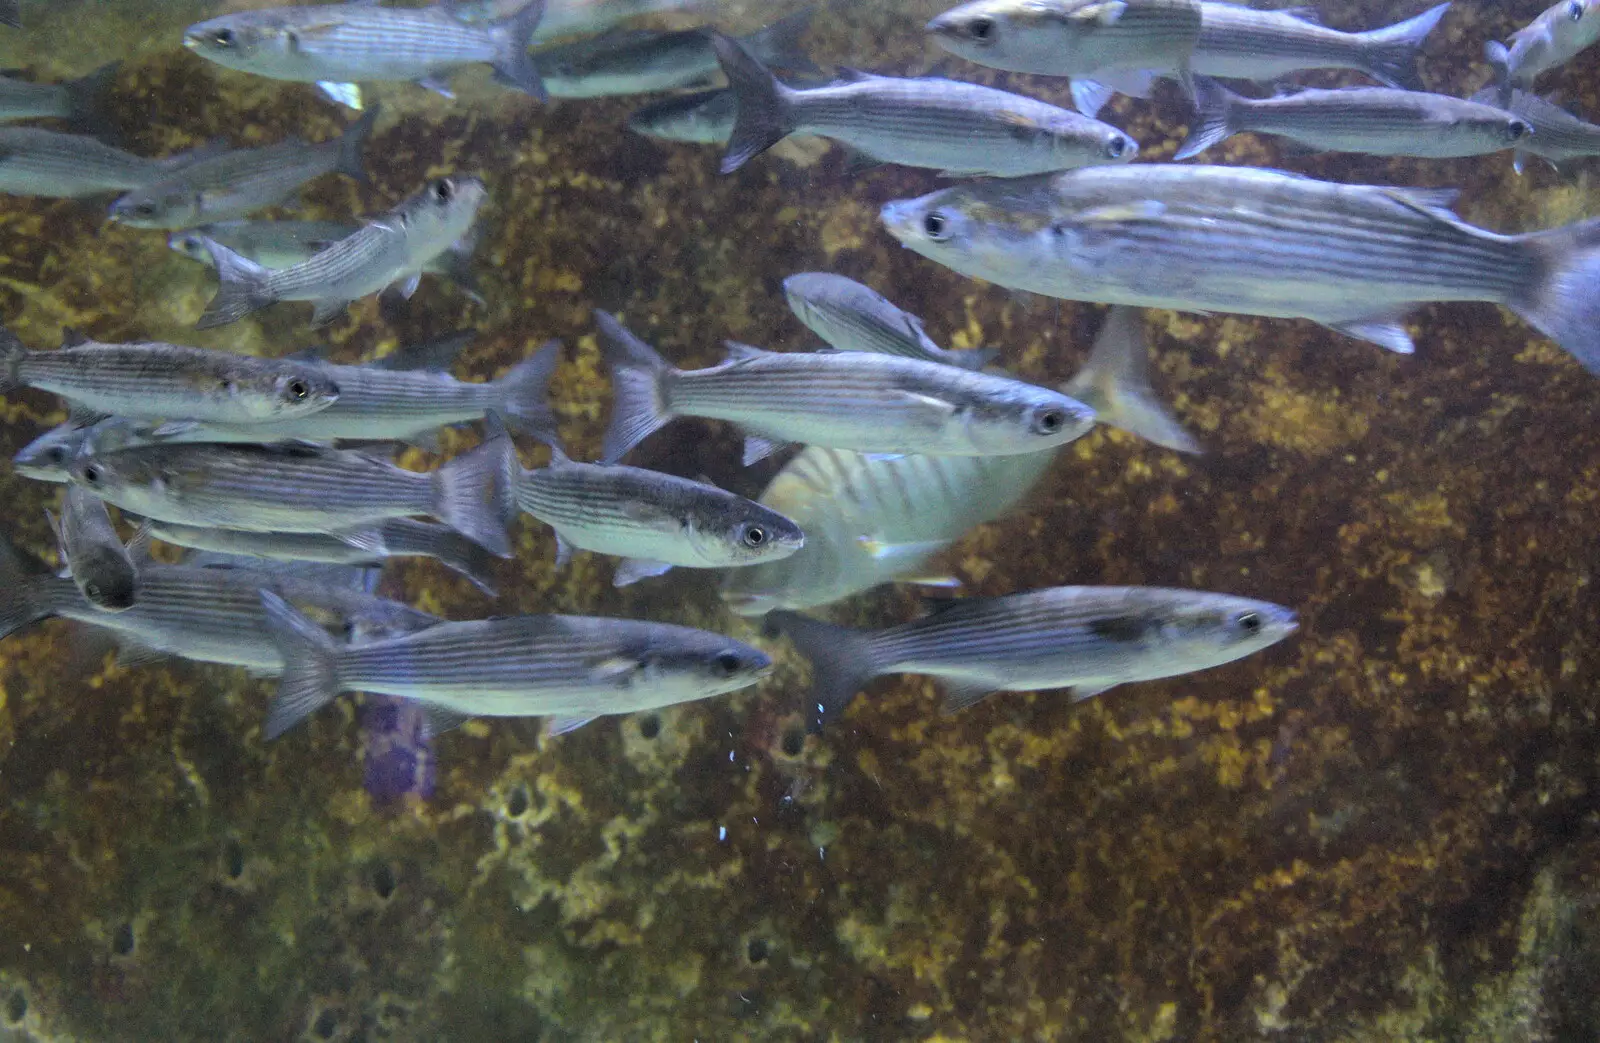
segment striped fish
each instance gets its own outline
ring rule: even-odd
[[[1074,700],[1088,699],[1118,685],[1183,675],[1241,659],[1283,640],[1297,629],[1295,613],[1279,605],[1212,593],[1141,587],[1058,587],[998,597],[973,597],[942,602],[925,618],[874,632],[855,631],[784,611],[768,617],[769,624],[791,639],[813,665],[814,727],[840,712],[871,679],[888,674],[915,673],[938,677],[946,686],[946,712],[960,711],[996,691],[1071,689]]]
[[[1108,69],[1135,69],[1187,70],[1201,31],[1201,4],[1196,0],[974,0],[947,11],[927,24],[926,30],[942,48],[984,66],[1011,71],[1060,76],[1089,77]]]
[[[684,143],[725,145],[729,141],[737,114],[736,100],[733,92],[725,88],[672,96],[642,107],[628,117],[628,126],[634,132],[659,139]]]
[[[279,446],[185,444],[144,446],[83,457],[72,463],[72,481],[125,510],[148,518],[187,525],[264,532],[336,532],[396,517],[430,515],[495,553],[510,554],[504,521],[510,512],[510,489],[505,486],[499,445],[485,444],[427,474],[405,470],[372,455],[293,442]]]
[[[874,160],[935,169],[952,176],[988,175],[1010,177],[1095,164],[1130,162],[1138,152],[1138,145],[1118,128],[1041,101],[982,86],[941,79],[901,79],[854,72],[846,81],[823,87],[796,90],[781,83],[739,42],[718,33],[713,40],[737,104],[737,117],[720,169],[728,174],[793,133],[829,137]]]
[[[106,120],[104,104],[108,92],[115,82],[120,63],[110,63],[79,79],[54,83],[36,83],[0,75],[0,121],[7,121],[38,118],[56,118],[64,120],[79,129],[91,132],[102,127]]]
[[[717,367],[692,371],[677,370],[608,314],[596,312],[602,350],[612,371],[614,405],[603,454],[604,463],[616,462],[643,439],[680,415],[732,421],[753,433],[746,441],[745,463],[762,459],[784,442],[823,445],[865,452],[981,456],[1033,452],[1072,441],[1093,426],[1093,410],[1062,394],[1018,381],[913,359],[854,352],[774,353],[730,342],[728,361]]]
[[[294,300],[315,302],[313,323],[327,322],[350,302],[396,285],[409,298],[429,264],[467,236],[487,193],[481,180],[468,177],[443,177],[430,182],[421,192],[300,264],[272,271],[215,242],[203,240],[217,267],[220,288],[196,326],[202,329],[225,325],[277,301]]]
[[[135,603],[138,583],[134,562],[116,531],[103,501],[74,485],[65,490],[60,518],[46,512],[57,538],[60,558],[83,597],[94,606],[109,612],[125,611]]]
[[[271,591],[262,594],[271,631],[287,664],[263,732],[274,739],[348,689],[418,700],[431,709],[435,729],[471,716],[553,716],[564,719],[555,729],[562,732],[597,716],[657,708],[732,692],[757,683],[769,673],[772,661],[762,652],[721,635],[679,626],[617,619],[527,615],[440,624],[407,636],[358,645],[342,646]]]
[[[1548,8],[1527,26],[1513,34],[1510,47],[1498,42],[1486,43],[1486,56],[1497,72],[1501,104],[1511,104],[1513,89],[1530,89],[1542,73],[1559,67],[1600,40],[1600,0],[1562,0]]]
[[[1414,350],[1401,316],[1427,302],[1482,301],[1507,306],[1596,371],[1600,366],[1600,221],[1587,221],[1544,232],[1507,237],[1467,224],[1448,209],[1455,192],[1427,189],[1334,184],[1280,172],[1225,167],[1148,165],[1136,169],[1095,168],[1021,182],[964,185],[883,207],[882,223],[902,244],[963,274],[1014,288],[1062,298],[1196,311],[1307,318],[1399,353]]]
[[[144,429],[138,424],[123,418],[109,417],[87,425],[71,420],[51,429],[28,444],[13,457],[13,468],[17,473],[34,480],[56,483],[69,483],[71,463],[90,445],[90,452],[107,452],[136,445],[150,444],[150,440],[139,433]]]
[[[870,288],[845,277],[826,273],[802,273],[788,277],[782,285],[792,313],[804,324],[834,348],[844,351],[861,351],[919,359],[975,370],[982,369],[996,354],[987,350],[946,350],[935,344],[925,331],[921,319],[902,310]]]
[[[28,127],[0,127],[0,193],[55,198],[77,198],[131,190],[169,175],[183,165],[209,153],[209,148],[158,159],[139,157],[84,135],[68,134]]]
[[[312,364],[287,360],[269,360],[227,352],[161,343],[109,344],[85,341],[52,351],[30,351],[9,333],[0,329],[0,393],[27,387],[58,394],[84,411],[136,418],[182,417],[245,425],[307,416],[330,407],[340,396],[339,384]]]
[[[184,33],[183,45],[200,56],[225,67],[278,80],[317,83],[338,99],[349,85],[379,81],[412,81],[450,97],[446,81],[453,72],[470,65],[488,63],[500,81],[542,99],[545,91],[527,47],[542,17],[545,0],[534,0],[508,19],[480,26],[463,23],[438,6],[403,8],[364,3],[338,3],[266,9],[229,14],[193,25]]]
[[[1453,158],[1486,154],[1524,146],[1535,131],[1528,119],[1494,106],[1433,93],[1385,88],[1310,89],[1263,99],[1243,98],[1204,76],[1196,82],[1196,108],[1189,135],[1173,158],[1181,160],[1193,157],[1240,131],[1280,135],[1319,150],[1428,158]]]
[[[310,146],[296,137],[263,148],[227,150],[186,164],[166,178],[141,186],[115,201],[110,210],[111,219],[134,227],[172,229],[240,217],[291,198],[306,182],[330,172],[341,172],[364,184],[367,180],[361,153],[381,109],[376,105],[339,137]]]
[[[700,0],[546,0],[544,14],[534,35],[536,42],[571,36],[598,34],[636,16],[667,12],[696,5]],[[531,0],[442,0],[439,5],[460,21],[470,24],[481,24],[505,19],[527,8]]]
[[[494,595],[493,556],[449,527],[409,518],[395,518],[365,526],[331,533],[252,532],[181,525],[162,521],[147,521],[150,536],[164,542],[201,551],[285,561],[380,567],[391,558],[416,557],[435,559],[464,576],[489,595]]]
[[[1536,155],[1549,161],[1552,165],[1600,154],[1600,126],[1585,121],[1551,101],[1526,91],[1514,90],[1507,106],[1509,111],[1528,122],[1533,127],[1533,133],[1518,143],[1515,164],[1516,170],[1522,173],[1527,155]],[[1500,103],[1500,91],[1492,86],[1479,91],[1471,100],[1478,103],[1496,105]]]
[[[437,617],[346,587],[305,580],[277,571],[217,566],[176,566],[140,561],[137,600],[124,612],[106,612],[86,600],[70,578],[56,577],[47,565],[0,540],[0,636],[7,636],[36,621],[61,617],[112,631],[121,647],[120,664],[132,665],[164,656],[243,667],[257,673],[276,674],[284,662],[269,630],[261,602],[261,590],[271,589],[345,633],[369,631],[403,632],[436,623]]]
[[[576,463],[553,444],[550,466],[520,473],[515,495],[522,510],[555,529],[558,549],[557,567],[566,565],[574,548],[623,558],[614,571],[614,585],[623,586],[677,567],[714,568],[752,566],[790,556],[802,548],[805,536],[795,523],[774,510],[708,484],[635,467]]]

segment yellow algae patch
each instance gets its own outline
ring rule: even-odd
[[[1337,391],[1313,394],[1276,384],[1255,387],[1257,401],[1243,410],[1240,414],[1254,439],[1280,448],[1312,456],[1329,455],[1366,436],[1370,426],[1366,417],[1342,401]]]
[[[868,235],[875,227],[877,218],[876,211],[871,207],[858,201],[852,200],[832,207],[819,232],[820,244],[829,257],[833,257],[842,250],[859,250],[866,245]]]

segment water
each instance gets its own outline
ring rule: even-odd
[[[804,662],[721,605],[715,573],[682,571],[616,591],[606,559],[583,553],[558,571],[550,529],[520,521],[495,601],[432,561],[391,564],[379,590],[451,619],[536,611],[628,616],[710,627],[778,654],[777,675],[758,689],[544,736],[536,719],[476,721],[424,748],[413,710],[348,696],[270,746],[259,733],[272,685],[230,668],[171,662],[123,669],[96,632],[50,621],[0,644],[0,1039],[25,1040],[1595,1040],[1597,671],[1595,378],[1505,311],[1468,303],[1415,311],[1416,357],[1397,357],[1301,321],[1151,312],[1152,384],[1207,452],[1184,457],[1104,427],[1066,449],[1019,509],[972,532],[938,562],[976,596],[1068,583],[1165,585],[1271,599],[1299,612],[1300,633],[1253,658],[1178,679],[1129,685],[1076,705],[1058,693],[1002,694],[951,717],[924,676],[880,680],[823,734],[806,736]],[[901,249],[876,223],[878,206],[947,185],[929,170],[851,169],[839,152],[802,141],[719,177],[714,147],[653,143],[624,127],[639,98],[536,104],[477,69],[458,77],[454,102],[405,84],[368,88],[385,110],[366,155],[371,185],[330,174],[270,216],[340,220],[381,211],[443,172],[481,172],[491,196],[476,265],[483,303],[431,276],[409,302],[366,298],[322,331],[307,326],[308,306],[285,303],[221,330],[194,331],[214,278],[152,232],[105,223],[102,203],[0,198],[0,317],[30,347],[52,347],[68,327],[108,342],[158,339],[274,356],[324,343],[345,363],[465,328],[477,334],[452,372],[488,380],[554,336],[568,347],[552,393],[568,453],[597,457],[610,397],[589,311],[607,308],[679,365],[712,365],[729,338],[787,351],[816,343],[785,306],[782,279],[808,269],[851,275],[920,317],[941,347],[996,347],[1009,370],[1036,383],[1063,383],[1086,359],[1103,308],[1007,294]],[[164,155],[220,137],[240,145],[329,138],[351,120],[312,89],[219,69],[178,46],[184,26],[234,4],[22,1],[26,28],[0,36],[5,64],[54,81],[121,59],[110,120],[132,153]],[[1244,134],[1209,154],[1213,162],[1285,168],[1337,181],[1461,187],[1460,215],[1500,231],[1543,229],[1597,213],[1590,164],[1513,174],[1508,154],[1444,162],[1310,154]],[[939,3],[821,3],[805,45],[821,65],[944,74],[1070,105],[1065,80],[997,73],[936,51],[920,31]],[[1489,80],[1481,43],[1506,38],[1544,6],[1460,2],[1423,52],[1428,87],[1464,97]],[[758,495],[782,461],[743,468],[731,426],[685,419],[654,436],[629,461]],[[1158,162],[1182,140],[1187,108],[1171,85],[1107,111]],[[39,555],[54,547],[43,516],[59,489],[1,474],[6,535]],[[885,586],[821,613],[864,626],[914,616],[915,589]],[[65,417],[53,396],[8,395],[6,454]],[[1591,119],[1600,115],[1593,51],[1539,81]],[[794,8],[749,3],[637,23],[754,28]],[[1423,4],[1325,1],[1328,24],[1371,28],[1417,12]],[[1298,83],[1357,84],[1359,74],[1311,73]],[[444,435],[447,453],[475,443],[467,430]]]

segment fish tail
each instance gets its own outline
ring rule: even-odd
[[[209,251],[218,274],[219,288],[196,325],[197,329],[208,329],[232,323],[253,312],[274,303],[275,298],[268,287],[269,270],[209,238],[201,237],[201,242]]]
[[[561,357],[562,345],[559,340],[550,340],[531,357],[516,365],[495,383],[500,390],[498,409],[507,422],[520,431],[547,443],[557,438],[556,423],[548,402],[548,384]]]
[[[1366,49],[1364,71],[1389,86],[1413,90],[1424,90],[1417,68],[1417,55],[1421,46],[1450,8],[1451,2],[1444,2],[1404,22],[1359,34]]]
[[[64,84],[68,102],[68,113],[64,118],[74,128],[103,139],[114,138],[114,126],[107,108],[121,63],[111,62],[78,79]]]
[[[1095,409],[1097,421],[1125,430],[1160,446],[1184,453],[1201,453],[1201,447],[1182,427],[1167,406],[1157,396],[1148,381],[1148,350],[1139,309],[1120,305],[1111,309],[1085,365],[1062,390]]]
[[[374,127],[381,108],[381,104],[375,103],[340,136],[337,160],[334,169],[349,176],[361,184],[367,184],[369,180],[363,161],[363,149]]]
[[[0,24],[19,29],[22,25],[20,11],[20,0],[0,0]]]
[[[1512,103],[1514,86],[1512,72],[1512,60],[1510,51],[1502,42],[1490,41],[1485,44],[1485,57],[1495,72],[1495,90],[1497,101],[1491,103],[1507,109]]]
[[[529,48],[545,12],[546,0],[534,0],[518,12],[492,27],[498,42],[498,54],[491,64],[497,79],[503,83],[533,96],[542,102],[548,99],[547,91]]]
[[[338,672],[339,645],[327,631],[294,609],[276,593],[264,589],[260,594],[269,632],[285,661],[278,691],[269,708],[263,730],[266,740],[276,739],[318,710],[332,702],[342,688]]]
[[[497,593],[494,575],[494,556],[484,549],[447,526],[405,519],[396,519],[384,525],[382,532],[384,547],[392,555],[427,557],[438,561],[466,578],[486,594],[493,596]]]
[[[736,102],[736,118],[720,169],[723,174],[731,173],[793,132],[796,126],[791,98],[794,92],[780,83],[764,65],[739,41],[715,32],[710,36]]]
[[[1231,136],[1235,131],[1231,121],[1237,96],[1215,80],[1207,77],[1196,77],[1194,83],[1194,112],[1188,136],[1174,156],[1174,160],[1185,160],[1203,152]]]
[[[611,370],[613,389],[613,416],[604,440],[602,463],[616,463],[639,443],[674,419],[664,393],[665,380],[673,371],[656,351],[625,328],[610,314],[596,310],[595,315],[598,325],[601,350]]]
[[[1516,237],[1534,252],[1536,277],[1526,292],[1507,304],[1518,314],[1573,355],[1592,373],[1600,374],[1600,219],[1591,219],[1555,229]]]
[[[45,593],[56,578],[52,569],[43,561],[13,543],[6,537],[0,535],[0,638],[8,636],[33,623],[57,615],[57,610]]]
[[[783,69],[792,74],[806,76],[822,76],[822,70],[814,63],[801,42],[812,22],[816,10],[809,6],[775,21],[745,38],[744,42],[750,52],[769,68]]]
[[[866,684],[883,672],[872,634],[828,623],[795,613],[780,610],[766,616],[765,631],[786,636],[811,663],[813,676],[811,700],[806,709],[809,730],[818,732],[829,719],[837,716]]]
[[[27,348],[10,330],[0,327],[0,394],[11,393],[26,386],[21,377],[21,368],[29,353]]]
[[[435,517],[462,535],[501,557],[511,557],[511,551],[507,527],[518,511],[514,503],[516,455],[509,435],[495,414],[490,414],[488,436],[482,444],[437,469],[433,476],[434,496],[431,510]]]

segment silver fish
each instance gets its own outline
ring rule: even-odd
[[[515,483],[517,502],[521,510],[554,528],[558,547],[557,567],[566,565],[574,548],[621,558],[614,571],[614,585],[621,586],[664,573],[673,567],[714,568],[751,566],[788,557],[803,547],[805,535],[794,522],[769,508],[706,483],[627,466],[583,464],[571,460],[552,443],[550,466],[529,471],[521,470]]]
[[[1535,131],[1529,120],[1500,108],[1439,94],[1378,87],[1310,89],[1263,99],[1243,98],[1208,77],[1196,80],[1196,110],[1188,137],[1173,158],[1189,159],[1241,131],[1283,136],[1316,149],[1374,155],[1449,158],[1481,155],[1522,146]]]
[[[362,3],[336,3],[247,11],[226,15],[193,25],[184,33],[183,45],[200,56],[225,67],[273,79],[324,84],[336,88],[374,81],[412,81],[450,97],[446,79],[468,65],[488,63],[500,81],[542,99],[545,91],[527,47],[542,17],[545,0],[533,0],[509,19],[480,26],[467,25],[436,6],[404,8]]]
[[[536,55],[548,92],[552,97],[595,98],[708,86],[723,79],[711,38],[702,30],[671,31],[639,30],[614,33],[538,51]],[[742,44],[766,66],[806,74],[820,74],[799,43],[809,26],[813,11],[804,9],[742,39]]]
[[[169,248],[192,260],[214,268],[214,261],[205,240],[217,243],[267,269],[288,268],[306,261],[319,252],[359,231],[362,225],[350,222],[283,220],[236,220],[211,223],[172,233],[168,239]],[[476,246],[476,236],[470,233],[443,253],[423,264],[422,274],[438,275],[454,281],[476,301],[482,303],[476,277],[472,269],[472,254]]]
[[[1233,662],[1278,643],[1298,629],[1295,613],[1279,605],[1220,594],[1148,587],[1058,587],[998,597],[976,597],[943,601],[926,617],[879,631],[856,631],[783,611],[767,618],[812,661],[814,726],[839,713],[871,679],[888,674],[915,673],[937,676],[945,684],[947,713],[966,708],[994,692],[1071,689],[1073,700],[1087,699],[1121,684],[1173,677]]]
[[[870,288],[845,277],[827,273],[801,273],[788,277],[782,285],[792,313],[805,325],[834,348],[844,351],[862,351],[920,359],[975,370],[981,369],[996,356],[992,350],[947,350],[936,345],[925,331],[921,319],[902,310]]]
[[[1186,70],[1200,35],[1202,16],[1199,0],[974,0],[943,13],[928,23],[926,30],[942,48],[981,65],[1011,71],[1060,76],[1089,77],[1108,69]]]
[[[1553,165],[1600,154],[1600,126],[1584,121],[1552,101],[1522,90],[1514,90],[1507,106],[1508,111],[1525,120],[1533,127],[1533,133],[1518,143],[1515,158],[1515,170],[1522,173],[1528,154],[1544,158]],[[1492,86],[1479,91],[1471,100],[1483,104],[1500,105],[1500,91]]]
[[[58,394],[89,413],[160,419],[174,417],[244,425],[306,417],[333,405],[341,395],[338,383],[315,365],[291,360],[270,360],[220,351],[161,343],[109,344],[85,341],[50,351],[30,351],[6,331],[0,331],[0,393],[28,387]]]
[[[197,157],[193,152],[157,159],[136,156],[84,135],[67,134],[30,127],[4,127],[0,129],[0,193],[55,198],[78,198],[128,190],[165,177]]]
[[[184,165],[168,177],[141,186],[118,199],[110,208],[111,219],[134,227],[172,229],[240,217],[291,198],[306,182],[330,172],[341,172],[364,184],[367,179],[361,152],[381,109],[376,105],[340,136],[311,146],[295,137],[263,148],[227,150]]]
[[[493,556],[449,527],[409,518],[395,518],[362,527],[324,534],[308,533],[252,532],[181,525],[160,521],[147,522],[151,537],[167,543],[197,550],[275,560],[379,567],[391,558],[418,557],[435,559],[470,580],[486,593],[494,595]]]
[[[546,402],[548,381],[560,357],[560,342],[551,342],[496,380],[481,383],[461,382],[447,373],[418,369],[397,369],[374,364],[350,365],[302,363],[322,380],[339,388],[339,400],[318,413],[257,424],[170,422],[150,432],[151,439],[169,442],[396,441],[432,446],[434,432],[441,427],[481,420],[493,411],[520,429],[542,439],[553,437],[555,421]]]
[[[265,532],[337,532],[397,517],[430,515],[499,555],[510,554],[503,518],[510,514],[510,490],[504,486],[499,446],[483,445],[426,474],[410,471],[366,453],[296,443],[278,446],[187,444],[143,446],[79,458],[72,466],[71,481],[131,513],[158,520],[194,526]]]
[[[481,180],[468,177],[443,177],[430,182],[421,192],[300,264],[285,269],[269,270],[218,244],[206,242],[218,270],[219,290],[196,326],[202,329],[226,325],[279,300],[315,301],[313,322],[327,322],[350,302],[396,285],[409,298],[427,265],[467,236],[487,193]]]
[[[136,602],[138,578],[133,560],[116,531],[103,501],[76,486],[69,486],[65,492],[59,519],[47,512],[56,535],[61,559],[83,597],[95,606],[109,612],[125,611]]]
[[[104,104],[110,88],[114,86],[120,63],[112,62],[79,79],[52,83],[40,83],[0,76],[0,121],[42,118],[58,118],[81,130],[92,132],[102,128],[106,122]]]
[[[126,667],[172,655],[187,660],[245,667],[257,673],[276,674],[284,662],[267,626],[260,591],[270,588],[345,633],[410,631],[438,622],[438,618],[356,589],[304,580],[284,572],[221,566],[173,566],[148,561],[138,562],[138,596],[126,611],[108,612],[87,601],[69,578],[57,577],[47,565],[0,540],[0,636],[7,636],[36,621],[60,617],[112,631],[121,647],[119,662]]]
[[[679,626],[617,619],[527,615],[440,624],[404,637],[344,647],[270,591],[261,594],[271,630],[288,664],[267,718],[263,734],[274,739],[346,690],[361,690],[427,703],[436,730],[466,716],[553,716],[566,720],[556,728],[563,731],[594,717],[662,707],[728,693],[756,684],[770,672],[771,661],[764,653],[721,635]]]
[[[1093,410],[1059,393],[1014,380],[906,358],[852,352],[774,353],[730,343],[728,360],[718,367],[692,371],[676,370],[608,314],[597,312],[601,347],[612,372],[614,406],[603,455],[604,462],[616,462],[643,439],[679,415],[731,421],[752,432],[744,449],[747,464],[768,456],[780,443],[795,442],[868,452],[985,456],[1038,451],[1075,440],[1093,425]]]
[[[1448,209],[1455,192],[1429,189],[1334,184],[1274,171],[1208,166],[1149,165],[1133,170],[1094,168],[1020,182],[966,185],[885,206],[882,223],[904,245],[957,271],[1005,286],[1068,299],[1200,311],[1305,318],[1400,353],[1414,350],[1401,316],[1424,302],[1479,301],[1504,304],[1593,369],[1600,369],[1600,298],[1590,291],[1600,280],[1600,221],[1586,221],[1544,232],[1506,236],[1469,225]]]
[[[1156,445],[1178,452],[1196,454],[1203,452],[1198,442],[1188,434],[1157,396],[1148,381],[1148,346],[1144,333],[1142,316],[1138,309],[1121,306],[1111,308],[1082,369],[1061,390],[1095,410],[1098,422],[1130,432]]]
[[[88,425],[71,420],[54,428],[32,441],[13,457],[13,469],[27,478],[54,483],[70,483],[70,469],[73,461],[81,454],[88,452],[108,452],[137,445],[150,444],[151,440],[141,435],[139,425],[123,418],[109,417]]]
[[[547,0],[544,15],[532,39],[537,42],[569,36],[590,35],[601,33],[635,16],[663,13],[696,6],[703,0]],[[469,24],[482,24],[507,18],[527,8],[532,0],[441,0],[441,6],[455,18]]]
[[[1513,34],[1510,47],[1498,42],[1486,43],[1486,56],[1497,72],[1501,104],[1510,104],[1513,89],[1530,89],[1541,74],[1562,65],[1600,40],[1600,0],[1562,0],[1544,11],[1530,24]]]
[[[20,14],[20,0],[0,0],[0,24],[15,28],[20,28],[22,24]]]
[[[640,108],[628,117],[628,127],[637,133],[664,140],[688,143],[725,145],[730,138],[737,115],[736,99],[730,89],[719,89],[669,97]]]
[[[738,42],[718,33],[713,39],[737,105],[737,118],[720,169],[728,174],[791,134],[811,134],[833,139],[874,160],[942,170],[948,174],[1010,177],[1102,163],[1129,163],[1138,152],[1137,142],[1113,126],[1037,100],[988,87],[940,79],[901,79],[853,72],[851,79],[829,86],[801,90],[783,85]]]

